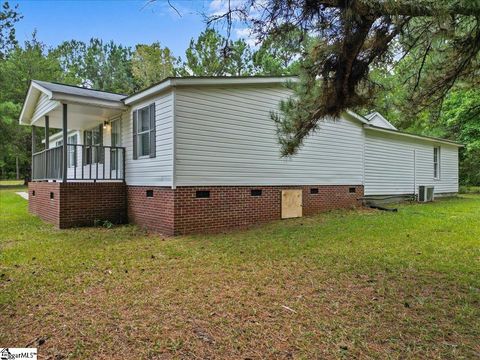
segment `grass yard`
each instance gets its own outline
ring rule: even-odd
[[[0,188],[10,186],[21,186],[24,184],[24,180],[0,180]]]
[[[10,189],[0,190],[0,346],[37,346],[41,359],[123,359],[131,357],[149,359],[191,358],[278,359],[359,358],[394,359],[471,359],[480,357],[480,195],[471,194],[430,204],[401,205],[398,213],[370,211],[339,211],[308,218],[277,222],[247,231],[211,236],[194,236],[169,239],[146,234],[134,226],[122,226],[111,229],[95,228],[60,231],[27,214],[27,203]]]
[[[480,194],[480,186],[461,186],[460,188],[460,192],[464,194]]]

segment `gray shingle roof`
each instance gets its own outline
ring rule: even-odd
[[[120,101],[127,96],[127,95],[108,92],[97,90],[74,86],[42,81],[37,80],[33,80],[33,82],[54,93],[58,93],[85,97],[102,100],[111,101]]]

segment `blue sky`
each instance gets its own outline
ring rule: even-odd
[[[205,29],[205,23],[201,14],[216,11],[222,5],[219,0],[171,0],[172,4],[180,11],[181,17],[169,6],[166,0],[159,0],[151,5],[146,5],[147,0],[59,0],[55,1],[39,0],[20,1],[10,0],[11,5],[18,3],[23,19],[16,25],[17,39],[21,42],[31,37],[33,30],[37,29],[37,38],[50,46],[55,46],[63,41],[73,39],[87,41],[92,37],[96,37],[106,40],[113,40],[118,43],[131,46],[140,43],[150,43],[158,41],[164,46],[168,46],[176,56],[183,56],[189,42],[192,37],[196,38],[200,32]]]

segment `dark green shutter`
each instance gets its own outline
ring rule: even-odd
[[[134,111],[133,112],[133,158],[134,160],[138,158],[137,149],[137,110],[136,110]]]
[[[150,112],[149,110],[150,118],[150,158],[155,158],[156,156],[156,131],[155,110],[155,103],[154,103],[150,105]]]

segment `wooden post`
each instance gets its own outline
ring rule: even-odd
[[[62,126],[63,134],[62,163],[62,180],[65,184],[67,181],[67,173],[68,169],[67,166],[67,135],[68,131],[67,126],[67,104],[63,104],[63,124]]]
[[[46,151],[49,147],[49,117],[47,114],[45,117],[45,149]]]
[[[49,163],[48,165],[48,155],[47,151],[49,148],[49,116],[47,115],[46,114],[45,119],[44,136],[45,142],[44,163],[45,161],[44,167],[45,165],[44,177],[47,178],[48,178],[49,173],[48,170]]]
[[[32,146],[31,144],[31,148],[32,154],[31,167],[31,180],[34,180],[34,156],[36,149],[36,128],[33,124],[31,127],[32,134],[31,135]]]

